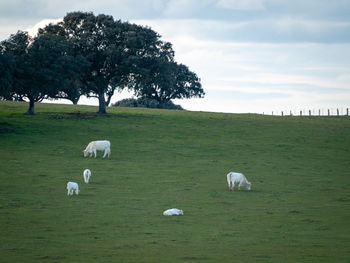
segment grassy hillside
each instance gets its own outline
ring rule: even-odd
[[[95,107],[45,104],[36,104],[36,116],[24,116],[27,104],[0,102],[0,252],[0,262],[348,262],[350,255],[350,160],[350,119],[346,117],[284,117],[120,108],[110,110],[107,116],[97,116]],[[111,141],[111,158],[83,158],[83,151],[90,140],[107,139]],[[228,192],[226,174],[230,171],[243,172],[252,184],[252,191]],[[67,197],[65,184],[69,181],[79,182],[81,194]],[[183,209],[186,215],[177,217],[164,217],[161,212],[172,207]],[[82,173],[88,167],[92,172],[90,184],[84,184]]]

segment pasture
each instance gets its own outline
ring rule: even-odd
[[[24,116],[28,104],[0,101],[0,262],[350,262],[350,117],[284,117],[247,114],[232,114],[121,108],[108,108],[109,115],[101,116],[95,114],[97,107],[47,104],[36,104],[36,116]],[[98,152],[98,158],[84,158],[82,152],[91,140],[107,139],[111,141],[111,159],[102,159],[102,153]],[[230,171],[242,172],[252,184],[252,191],[229,192],[225,175]],[[79,182],[80,195],[67,196],[66,185],[68,181]],[[167,217],[162,215],[163,211],[173,207],[185,210],[183,216]],[[89,185],[84,183],[82,172],[87,168],[92,172]]]

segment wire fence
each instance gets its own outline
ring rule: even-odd
[[[273,111],[272,110],[271,115],[280,116],[349,116],[349,108],[345,108],[341,107],[343,108],[316,109],[312,109],[294,110],[287,110],[285,111],[281,110]],[[265,114],[267,113],[262,113]]]

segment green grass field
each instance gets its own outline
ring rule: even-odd
[[[36,116],[23,115],[27,108],[25,103],[0,102],[0,262],[350,262],[350,117],[283,117],[248,114],[227,114],[196,112],[122,108],[109,108],[107,116],[97,116],[97,107],[47,104],[36,104]],[[106,139],[111,141],[111,158],[83,158],[82,152],[91,140]],[[252,191],[228,192],[226,174],[230,171],[243,172],[252,184]],[[80,196],[67,196],[66,184],[69,180],[79,182]],[[172,207],[184,209],[184,216],[164,217],[161,212]],[[89,184],[84,184],[82,173],[87,167],[93,172]]]

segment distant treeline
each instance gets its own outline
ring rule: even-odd
[[[93,13],[74,12],[66,14],[62,22],[55,24],[50,24],[44,28],[39,29],[37,36],[31,37],[27,32],[19,31],[0,43],[0,99],[13,100],[29,100],[28,114],[34,114],[34,103],[47,99],[67,99],[76,104],[82,95],[99,98],[99,113],[105,113],[115,90],[122,90],[126,88],[132,91],[137,98],[137,106],[147,101],[146,105],[156,105],[160,107],[170,105],[172,99],[177,99],[197,97],[202,98],[205,94],[201,86],[200,80],[194,72],[190,71],[186,65],[177,63],[174,59],[174,53],[171,43],[162,41],[159,34],[150,28],[116,20],[112,16],[102,15],[95,16]]]
[[[172,101],[161,103],[155,99],[143,98],[133,99],[135,98],[128,98],[130,99],[125,99],[115,102],[117,103],[112,104],[112,106],[121,107],[147,108],[160,109],[179,110],[183,110],[183,108],[179,105],[174,104]]]
[[[154,99],[148,98],[137,98],[139,99],[131,98],[127,98],[129,99],[125,99],[115,102],[117,103],[112,104],[112,106],[123,107],[134,107],[153,108],[166,109],[183,110],[183,108],[179,105],[174,104],[172,101],[161,103],[158,101]]]

